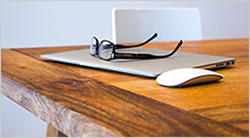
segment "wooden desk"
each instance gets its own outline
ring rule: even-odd
[[[249,136],[249,39],[232,39],[228,40],[214,40],[185,42],[180,51],[231,57],[236,58],[236,64],[231,67],[214,70],[226,76],[221,82],[182,88],[169,88],[161,86],[153,79],[109,71],[58,63],[40,59],[38,55],[50,53],[88,48],[88,46],[17,49],[2,49],[1,62],[1,70],[2,76],[1,81],[2,93],[67,136]],[[151,43],[144,47],[171,50],[175,46],[176,42],[169,42],[167,43]]]

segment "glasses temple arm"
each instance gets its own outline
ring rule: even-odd
[[[137,54],[127,53],[115,53],[114,58],[118,58],[131,59],[147,59],[160,58],[164,58],[172,56],[175,52],[176,53],[177,50],[179,49],[183,42],[181,39],[180,41],[174,50],[169,54],[161,56],[158,56],[149,54],[145,54],[141,53],[142,54],[138,53]]]
[[[149,39],[144,42],[140,44],[129,46],[119,44],[115,45],[117,49],[118,48],[126,48],[139,47],[146,44],[152,40],[156,37],[157,37],[157,33],[154,34],[154,35],[149,38]]]
[[[176,47],[170,54],[169,54],[161,57],[167,57],[171,56],[176,53],[176,52],[180,47],[183,43],[183,41],[181,39]]]

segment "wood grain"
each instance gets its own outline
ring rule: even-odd
[[[215,107],[205,108],[193,110],[192,111],[198,114],[212,119],[217,121],[222,122],[233,125],[235,125],[243,129],[249,130],[248,123],[249,125],[249,103],[241,103],[243,104],[238,104],[223,106],[219,106]]]
[[[213,71],[223,74],[226,77],[218,83],[214,83],[207,85],[200,85],[195,87],[188,87],[180,89],[167,88],[158,85],[154,79],[131,75],[115,72],[71,65],[52,62],[45,60],[48,63],[80,74],[94,79],[132,92],[138,94],[172,105],[185,110],[191,110],[210,107],[243,103],[249,102],[249,53],[249,39],[230,39],[226,40],[216,40],[194,41],[184,42],[183,46],[179,50],[183,52],[188,52],[232,57],[236,58],[236,64],[232,67],[217,69]],[[36,49],[18,49],[17,51],[34,57],[38,59],[40,55],[51,51],[55,52],[55,48],[34,48]],[[176,45],[176,42],[170,42],[166,43],[150,43],[144,47],[159,49],[170,50]],[[68,47],[68,50],[77,50],[81,48],[85,50],[89,46],[80,46],[78,47]],[[65,50],[56,49],[60,52]]]
[[[229,135],[238,136],[244,136],[248,135],[247,131],[243,131],[234,127],[208,119],[202,117],[159,102],[142,96],[136,95],[127,91],[81,76],[56,67],[52,67],[42,62],[31,59],[16,52],[9,50],[2,50],[2,74],[34,91],[71,110],[79,113],[120,135],[125,136],[225,136]],[[21,103],[27,102],[21,106],[32,106],[28,103],[30,98],[22,100]],[[53,123],[59,123],[56,118]],[[33,110],[37,110],[39,108],[33,108]],[[5,61],[10,58],[12,60]]]
[[[65,110],[75,113],[86,120],[90,120],[97,126],[104,127],[105,132],[111,131],[110,135],[131,136],[249,136],[248,131],[233,126],[229,123],[214,119],[210,116],[206,116],[193,111],[197,109],[219,106],[225,106],[240,103],[248,103],[248,66],[248,55],[246,45],[246,40],[232,40],[226,42],[222,40],[219,41],[205,41],[191,42],[183,43],[190,47],[184,47],[180,50],[204,53],[208,53],[208,49],[212,54],[219,55],[233,55],[237,57],[237,67],[228,68],[221,70],[216,70],[227,74],[232,80],[225,80],[220,83],[215,83],[208,85],[202,85],[195,88],[190,87],[183,89],[171,89],[158,86],[154,80],[142,77],[101,70],[95,70],[87,68],[46,61],[39,58],[40,52],[49,53],[50,48],[38,49],[30,49],[2,50],[2,75],[24,87],[41,96],[55,104],[60,105]],[[66,128],[62,122],[51,119],[46,121],[54,127],[68,135],[71,134],[65,131],[71,127]],[[47,118],[46,114],[50,115],[61,110],[53,110],[57,107],[51,106],[48,107],[52,112],[45,110],[43,111],[47,114],[33,113],[41,118]],[[19,102],[13,98],[13,100],[25,107],[34,106],[28,104],[32,98],[27,97],[23,94],[23,99]],[[171,45],[175,43],[157,43],[153,45],[147,47],[155,46],[160,49],[172,49],[167,45]],[[232,42],[240,42],[239,47],[234,51]],[[7,97],[15,97],[21,99],[15,91]],[[227,87],[235,82],[243,88],[238,88],[233,85],[227,89]],[[68,47],[67,50],[72,50],[88,47],[76,47],[74,48]],[[218,50],[210,50],[212,43]],[[78,136],[84,133],[78,133],[79,129],[73,134]],[[35,100],[33,105],[42,104]],[[222,48],[222,47],[229,44],[228,49]],[[52,50],[59,52],[60,48]],[[243,79],[238,79],[239,74]],[[6,83],[1,86],[5,87]],[[30,109],[36,110],[35,107]],[[43,110],[43,108],[38,109]]]
[[[50,125],[48,123],[47,128],[47,132],[46,137],[68,137],[62,133]]]
[[[43,120],[47,123],[54,128],[48,132],[48,136],[53,136],[58,134],[57,130],[68,136],[73,137],[101,137],[105,136],[109,137],[118,136],[109,130],[84,117],[76,112],[72,111],[53,101],[37,93],[2,75],[1,76],[1,93],[8,97],[20,105],[39,118]]]

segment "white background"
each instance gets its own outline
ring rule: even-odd
[[[5,1],[1,3],[1,48],[8,48],[38,47],[49,46],[88,45],[93,34],[97,35],[100,38],[112,39],[111,20],[111,10],[115,7],[162,7],[197,7],[200,11],[203,35],[203,39],[207,40],[212,39],[249,38],[249,1],[57,1],[51,1],[35,2],[29,1],[25,2],[11,1]],[[3,96],[1,94],[1,136],[14,136],[18,137],[23,136],[46,136],[46,123],[16,105]]]
[[[93,34],[97,35],[100,38],[112,38],[111,29],[111,10],[115,7],[196,7],[200,10],[203,35],[203,39],[217,39],[240,38],[244,38],[249,37],[249,1],[98,1],[100,2],[92,1],[67,1],[51,2],[53,1],[41,2],[36,1],[34,2],[30,1],[24,2],[10,1],[1,3],[1,44],[2,48],[18,47],[57,46],[80,45],[88,45]]]

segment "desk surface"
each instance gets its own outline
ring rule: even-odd
[[[249,39],[231,39],[227,40],[217,40],[195,41],[185,42],[183,46],[179,51],[222,56],[226,56],[236,58],[236,64],[230,67],[213,70],[222,74],[226,77],[219,82],[182,88],[169,88],[161,86],[153,79],[110,71],[94,69],[44,60],[38,57],[42,54],[82,49],[88,48],[88,46],[56,47],[44,48],[14,49],[1,49],[1,83],[2,93],[38,117],[68,136],[249,136]],[[169,42],[165,43],[151,43],[144,47],[171,50],[176,42]]]

